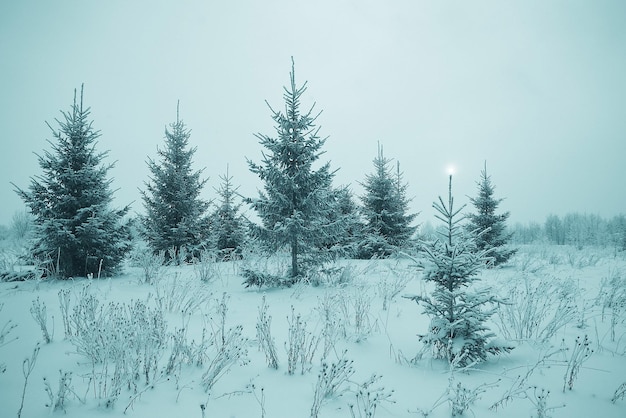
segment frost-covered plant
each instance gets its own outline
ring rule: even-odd
[[[72,331],[70,319],[70,314],[71,292],[69,289],[59,289],[58,296],[65,336],[66,339],[72,337]]]
[[[72,377],[72,372],[64,372],[59,369],[59,382],[57,391],[55,393],[46,377],[43,378],[44,384],[44,389],[49,398],[49,402],[46,405],[52,412],[60,410],[66,413],[66,403],[71,395],[82,403],[86,402],[78,396],[71,385]]]
[[[106,306],[100,305],[97,298],[89,292],[89,287],[84,287],[73,309],[72,320],[75,330],[72,340],[77,353],[86,357],[91,365],[91,371],[89,377],[93,382],[94,396],[101,401],[103,406],[112,407],[116,402],[124,387],[135,388],[143,380],[147,386],[153,383],[158,373],[158,364],[168,340],[167,327],[162,310],[150,308],[142,301],[132,301],[128,304],[110,303]]]
[[[191,277],[186,277],[182,276],[177,273],[172,279],[162,280],[155,286],[156,300],[157,307],[161,310],[172,313],[180,313],[184,315],[191,314],[207,304],[211,299],[213,293],[210,288],[203,283]]]
[[[534,387],[529,385],[529,380],[533,373],[543,367],[545,367],[552,357],[565,351],[564,347],[544,354],[535,364],[528,368],[527,372],[523,375],[518,375],[514,380],[510,388],[505,392],[501,398],[490,406],[489,409],[496,411],[500,408],[502,408],[516,399],[529,399],[529,395],[528,391]]]
[[[315,389],[314,398],[310,414],[310,418],[317,418],[320,410],[324,402],[329,399],[339,396],[347,389],[342,388],[349,382],[350,377],[354,374],[353,361],[346,358],[346,351],[344,351],[338,361],[330,364],[324,362],[319,373]]]
[[[613,396],[611,400],[612,403],[616,403],[618,399],[619,400],[623,400],[626,396],[626,382],[624,382],[616,389]]]
[[[242,336],[243,326],[236,326],[231,328],[222,336],[218,336],[218,341],[216,341],[217,352],[214,357],[210,361],[206,370],[203,374],[201,380],[205,392],[209,392],[213,386],[221,377],[227,373],[234,364],[247,364],[247,339]]]
[[[534,279],[524,274],[521,280],[510,281],[503,295],[507,302],[500,305],[496,316],[499,329],[507,339],[522,340],[532,340],[543,343],[549,340],[562,328],[573,321],[577,314],[576,298],[578,290],[571,280],[562,280],[554,277]]]
[[[47,313],[46,306],[45,302],[41,302],[40,298],[38,296],[32,303],[30,310],[32,316],[37,323],[40,327],[42,334],[44,342],[47,344],[51,342],[53,338],[54,330],[54,326],[52,331],[52,335],[49,333],[47,325]],[[52,317],[53,323],[54,325],[54,317]]]
[[[340,335],[340,320],[339,313],[336,308],[338,305],[338,299],[337,294],[331,294],[327,291],[322,298],[318,300],[317,310],[321,318],[322,328],[321,336],[323,345],[323,349],[321,357],[322,361],[326,359],[335,346],[337,339]]]
[[[206,370],[202,376],[202,384],[205,391],[209,392],[217,380],[227,373],[235,363],[246,364],[248,360],[247,357],[247,347],[248,340],[242,335],[243,327],[239,325],[227,329],[226,324],[229,296],[224,292],[216,308],[218,319],[209,324],[212,329],[211,341],[216,350],[214,357],[208,361],[208,365]]]
[[[258,310],[258,314],[256,326],[256,333],[260,348],[265,354],[268,367],[275,369],[278,369],[278,357],[274,339],[271,334],[271,321],[272,317],[267,312],[268,307],[265,296],[263,296],[261,305]]]
[[[604,322],[607,315],[609,316],[610,326],[611,341],[615,343],[616,337],[616,328],[619,322],[624,321],[623,313],[626,309],[626,276],[623,276],[619,270],[611,270],[607,278],[603,278],[598,295],[595,300],[595,304],[601,306],[601,317]]]
[[[343,289],[335,295],[336,305],[341,316],[340,325],[341,332],[343,337],[352,339],[356,342],[360,342],[364,340],[375,330],[376,322],[372,320],[371,307],[373,297],[368,286],[362,284],[358,284],[348,289]]]
[[[389,303],[393,301],[405,288],[414,277],[415,276],[407,271],[398,271],[395,269],[390,269],[391,275],[387,274],[380,279],[377,284],[378,292],[383,302],[382,309],[386,311],[388,309]]]
[[[291,308],[291,317],[287,319],[289,325],[288,336],[288,340],[285,344],[285,348],[287,352],[288,375],[292,375],[296,372],[299,363],[302,374],[310,370],[315,352],[319,343],[319,338],[307,330],[307,323],[302,319],[300,314],[296,314],[293,305]]]
[[[161,250],[156,252],[149,248],[136,248],[131,255],[131,261],[142,270],[141,282],[147,284],[154,284],[158,283],[163,271],[166,254],[165,250]]]
[[[17,413],[17,417],[21,418],[21,414],[23,409],[27,386],[29,378],[33,370],[37,360],[40,349],[39,343],[37,343],[30,358],[25,358],[22,365],[22,369],[24,378],[24,384],[21,397],[21,401],[20,406]]]
[[[381,376],[373,375],[366,381],[359,385],[355,393],[356,402],[353,404],[349,404],[350,412],[352,418],[374,418],[378,406],[383,402],[395,403],[391,398],[394,392],[393,390],[387,391],[383,386],[373,387],[380,380]]]
[[[464,219],[458,215],[464,206],[458,209],[454,208],[451,190],[452,176],[450,176],[447,206],[441,197],[432,207],[439,213],[435,216],[444,223],[445,227],[439,232],[441,239],[420,244],[428,263],[424,273],[424,280],[436,284],[431,296],[407,296],[424,307],[424,312],[432,319],[427,334],[419,336],[424,345],[424,351],[429,349],[435,358],[447,359],[450,364],[458,364],[460,368],[486,360],[488,354],[498,354],[512,350],[512,346],[507,344],[497,345],[493,344],[494,335],[485,324],[495,312],[493,306],[499,302],[490,289],[473,290],[469,287],[478,281],[477,275],[490,261],[488,250],[478,251],[475,241],[480,234],[466,234],[460,222]],[[463,361],[454,361],[459,356]]]
[[[572,390],[576,379],[583,363],[587,361],[594,352],[591,347],[591,343],[586,334],[584,338],[577,337],[569,359],[567,363],[566,371],[564,375],[563,393],[567,389]]]
[[[5,323],[0,330],[0,347],[2,347],[13,341],[17,340],[17,336],[11,339],[7,339],[9,335],[12,331],[17,325],[10,319]],[[6,370],[6,363],[0,363],[0,373],[4,373]],[[4,307],[4,303],[0,303],[0,313]]]
[[[214,252],[204,249],[199,252],[198,257],[193,257],[192,261],[195,273],[202,283],[211,283],[219,276],[218,272],[217,263],[217,256]]]
[[[456,380],[454,373],[454,367],[451,367],[450,373],[448,381],[448,386],[444,392],[428,411],[419,409],[416,411],[425,417],[430,416],[435,409],[447,403],[450,407],[452,417],[463,415],[467,411],[471,411],[470,407],[479,399],[481,394],[485,392],[490,388],[496,386],[497,383],[484,383],[470,389],[465,386],[459,381]]]
[[[530,418],[552,418],[547,414],[551,411],[566,406],[564,405],[552,406],[548,406],[548,396],[550,395],[550,391],[543,388],[539,388],[534,386],[527,391],[527,399],[533,404],[536,414]]]

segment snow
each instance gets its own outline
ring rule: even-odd
[[[137,397],[133,390],[123,390],[114,407],[106,410],[94,396],[93,386],[86,378],[92,368],[88,360],[79,354],[70,340],[65,339],[58,295],[59,289],[70,289],[74,303],[85,283],[91,282],[90,290],[101,303],[142,300],[155,307],[156,285],[164,289],[173,281],[197,281],[193,266],[167,267],[158,284],[142,284],[140,269],[129,266],[122,275],[109,279],[0,283],[0,330],[9,319],[18,325],[0,345],[0,363],[5,363],[8,370],[0,375],[0,417],[17,416],[24,386],[23,363],[39,341],[41,348],[26,390],[22,417],[42,417],[51,415],[43,381],[46,376],[53,392],[58,390],[59,370],[73,372],[71,387],[86,403],[70,396],[65,405],[66,414],[59,410],[52,413],[69,417],[171,417],[309,417],[321,361],[323,341],[317,349],[310,372],[288,375],[286,346],[292,305],[313,335],[320,336],[323,328],[319,306],[325,296],[334,294],[338,316],[343,306],[351,316],[340,318],[341,331],[327,362],[338,362],[344,349],[355,370],[348,383],[322,405],[319,417],[351,417],[349,405],[356,402],[355,391],[374,374],[382,376],[373,386],[392,392],[391,402],[382,402],[376,410],[376,417],[420,417],[436,405],[428,417],[449,417],[453,411],[448,401],[456,392],[447,390],[451,381],[455,390],[459,382],[470,391],[486,383],[464,416],[525,418],[537,416],[533,387],[549,390],[547,407],[559,407],[546,412],[551,417],[626,417],[626,399],[610,402],[616,390],[626,379],[626,308],[616,309],[615,342],[611,337],[610,314],[603,316],[597,298],[602,280],[611,276],[626,282],[626,254],[598,248],[577,249],[564,246],[525,246],[504,267],[483,271],[481,284],[504,290],[523,278],[551,277],[570,281],[575,286],[579,315],[546,342],[518,341],[510,354],[492,358],[470,370],[451,373],[446,362],[426,358],[408,363],[421,349],[417,335],[427,332],[429,319],[415,302],[396,296],[384,311],[380,283],[411,276],[403,294],[422,294],[431,290],[408,260],[340,261],[339,265],[351,267],[351,282],[343,286],[299,286],[287,289],[245,289],[239,271],[243,261],[219,263],[219,279],[205,285],[212,293],[208,302],[193,310],[189,319],[188,337],[199,340],[203,326],[216,318],[217,308],[224,292],[229,296],[225,327],[243,326],[243,336],[247,338],[248,361],[236,364],[216,382],[209,395],[203,391],[201,376],[207,368],[183,365],[179,376],[156,377],[153,388],[146,388],[141,380],[137,382]],[[267,367],[266,359],[257,342],[256,323],[263,296],[272,317],[271,330],[279,356],[279,370]],[[565,373],[576,338],[589,337],[594,352],[580,369],[572,389],[563,391]],[[54,326],[53,342],[44,345],[40,328],[31,315],[30,308],[37,297],[46,304],[49,330]],[[496,410],[488,409],[514,387],[516,379],[529,375],[517,395]],[[182,327],[184,316],[175,311],[164,314],[170,331]],[[356,329],[354,304],[359,299],[366,313]],[[171,349],[168,345],[160,359],[160,368],[165,365]],[[200,297],[202,292],[191,292],[184,297]],[[495,323],[490,328],[504,340]]]

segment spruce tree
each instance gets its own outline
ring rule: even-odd
[[[43,174],[32,178],[29,190],[22,190],[16,186],[16,191],[26,204],[34,217],[36,232],[33,249],[33,256],[47,266],[47,274],[57,273],[62,278],[90,275],[109,275],[115,273],[130,247],[129,229],[122,219],[129,210],[128,206],[118,210],[109,208],[114,197],[110,187],[112,180],[107,178],[108,172],[115,164],[103,164],[108,152],[95,152],[100,132],[95,130],[89,120],[90,108],[83,108],[83,86],[79,100],[75,89],[73,103],[69,112],[62,111],[63,119],[56,121],[60,127],[56,130],[49,125],[55,141],[49,141],[53,151],[44,151],[43,155],[38,157]]]
[[[221,176],[221,185],[216,191],[220,197],[219,202],[213,215],[213,219],[212,223],[216,249],[225,257],[230,257],[233,255],[241,253],[241,248],[245,241],[247,220],[239,213],[242,203],[236,200],[238,187],[234,187],[232,181],[233,177],[229,175],[228,168],[226,174]]]
[[[325,247],[340,234],[340,222],[331,222],[332,213],[335,209],[331,183],[334,175],[328,162],[315,169],[314,164],[318,163],[326,140],[319,137],[320,128],[315,125],[317,116],[313,114],[314,105],[305,113],[300,112],[300,100],[307,88],[306,82],[300,87],[296,86],[293,60],[290,76],[290,86],[284,88],[285,111],[276,111],[268,104],[275,124],[276,136],[257,134],[260,143],[268,151],[263,153],[263,161],[259,164],[248,161],[250,169],[264,182],[264,190],[259,192],[259,198],[247,200],[257,212],[263,224],[257,229],[258,237],[270,251],[276,251],[282,248],[288,248],[291,258],[290,278],[286,284],[298,281],[306,272],[308,268],[321,264],[332,255]]]
[[[206,214],[210,203],[200,198],[200,192],[208,179],[201,179],[202,170],[193,171],[192,166],[192,158],[196,151],[196,147],[189,148],[189,140],[191,133],[179,116],[179,108],[177,104],[176,122],[170,124],[170,129],[165,128],[165,148],[156,150],[161,158],[159,162],[149,159],[147,163],[151,173],[150,181],[145,183],[146,189],[141,191],[146,214],[141,217],[142,234],[155,253],[162,251],[174,252],[168,256],[175,258],[176,262],[185,261],[178,258],[182,250],[193,253],[198,251],[207,241],[209,233],[209,222]]]
[[[392,170],[391,161],[383,155],[383,148],[379,144],[377,157],[373,161],[375,170],[373,174],[367,175],[364,184],[365,194],[361,197],[362,205],[362,213],[365,221],[364,236],[359,246],[358,258],[386,257],[406,245],[416,229],[411,223],[417,215],[408,213],[409,201],[406,197],[407,185],[402,182],[402,176],[398,163],[395,175]]]
[[[511,213],[505,212],[500,214],[496,214],[497,207],[503,199],[494,199],[494,187],[487,173],[486,162],[483,171],[482,169],[480,179],[477,183],[478,189],[478,195],[474,198],[470,198],[470,201],[474,206],[477,212],[466,215],[469,221],[468,228],[471,231],[477,231],[481,232],[476,238],[476,244],[479,250],[490,250],[490,255],[493,259],[494,265],[505,263],[510,257],[516,253],[516,249],[511,249],[507,246],[511,239],[513,233],[507,233],[505,223]]]
[[[489,257],[489,250],[479,250],[476,245],[476,235],[467,233],[461,222],[465,219],[460,214],[465,205],[455,210],[452,194],[452,176],[450,176],[447,205],[440,196],[439,201],[432,204],[437,213],[436,218],[443,223],[443,228],[436,230],[440,237],[433,241],[420,243],[427,262],[424,272],[424,279],[436,285],[431,296],[412,296],[408,297],[424,307],[424,311],[431,319],[428,333],[420,336],[425,348],[431,350],[435,358],[447,359],[454,367],[463,367],[486,360],[488,354],[497,354],[510,351],[512,347],[506,344],[493,344],[494,335],[486,326],[486,322],[495,311],[494,306],[498,301],[487,288],[477,290],[474,286],[479,280],[478,273],[484,268]]]

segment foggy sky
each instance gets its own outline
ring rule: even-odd
[[[133,202],[132,211],[143,211],[138,190],[148,178],[147,157],[155,158],[157,146],[163,146],[164,127],[176,119],[176,104],[179,99],[181,117],[192,131],[190,143],[198,148],[193,162],[210,178],[203,197],[213,199],[226,165],[243,195],[254,196],[263,183],[247,169],[246,157],[258,163],[262,149],[254,133],[273,134],[273,124],[265,99],[275,108],[282,108],[282,87],[288,84],[292,55],[295,59],[297,84],[308,81],[309,90],[301,102],[305,110],[316,101],[322,136],[329,136],[324,157],[337,171],[335,185],[350,184],[356,195],[363,193],[359,182],[371,171],[379,140],[387,157],[400,161],[418,223],[432,221],[431,202],[447,192],[446,166],[455,164],[454,192],[458,203],[469,202],[485,160],[503,210],[511,210],[511,222],[543,221],[549,213],[592,212],[607,217],[626,211],[626,2],[620,1],[321,1],[60,1],[5,1],[0,4],[0,118],[2,148],[0,154],[0,224],[9,224],[12,214],[24,208],[9,182],[26,189],[30,177],[41,173],[35,153],[42,154],[52,136],[46,121],[56,127],[54,120],[71,107],[74,89],[85,83],[85,105],[90,106],[95,128],[102,131],[97,150],[110,150],[109,162],[117,161],[111,172],[117,207]]]

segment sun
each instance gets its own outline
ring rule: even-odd
[[[455,174],[456,172],[456,166],[453,164],[448,164],[446,167],[446,173],[451,176]]]

